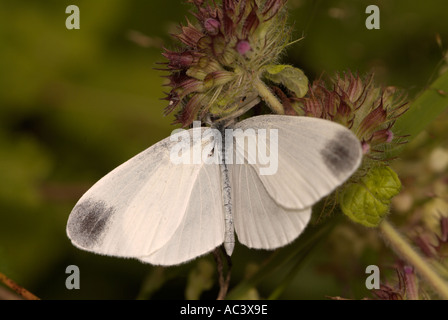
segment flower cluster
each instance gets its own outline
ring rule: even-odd
[[[373,75],[364,79],[351,73],[347,73],[342,76],[338,76],[333,81],[331,89],[327,89],[322,80],[315,81],[311,87],[307,96],[299,101],[303,113],[307,116],[317,117],[337,122],[351,129],[362,142],[364,154],[368,159],[381,160],[388,160],[382,155],[395,144],[403,143],[403,136],[396,135],[393,131],[394,121],[408,109],[407,104],[404,100],[405,96],[394,87],[379,88],[373,84]]]
[[[424,292],[419,292],[418,284],[417,276],[414,270],[411,266],[405,264],[401,261],[396,262],[395,270],[396,274],[392,283],[380,283],[380,289],[374,289],[372,292],[375,297],[380,300],[416,300],[420,295],[424,296]]]
[[[391,201],[401,191],[401,183],[397,175],[387,164],[391,159],[389,155],[394,146],[404,143],[403,138],[394,132],[394,126],[396,119],[407,110],[408,106],[404,100],[405,96],[393,87],[380,88],[373,84],[373,75],[364,79],[351,73],[346,73],[333,79],[329,88],[322,80],[315,81],[310,87],[307,95],[303,98],[287,98],[296,114],[321,118],[339,123],[350,129],[361,141],[364,155],[362,166],[336,194],[338,202],[343,213],[353,221],[368,227],[376,227],[389,214]]]
[[[259,95],[253,83],[260,78],[263,66],[275,62],[286,45],[290,32],[286,25],[285,0],[224,0],[218,6],[215,1],[195,0],[190,0],[196,7],[194,15],[197,20],[196,25],[188,21],[187,25],[180,27],[180,33],[174,35],[183,45],[177,50],[166,50],[163,54],[168,60],[167,69],[170,73],[168,86],[172,89],[167,95],[169,105],[166,109],[166,114],[177,111],[176,122],[181,124],[185,127],[189,125],[195,120],[201,120],[209,116],[216,119],[222,118],[237,111],[245,104],[256,99]]]
[[[420,234],[416,236],[415,241],[421,250],[424,255],[429,258],[439,259],[442,260],[448,258],[448,217],[443,216],[439,218],[440,230],[439,234],[432,232],[428,232]]]

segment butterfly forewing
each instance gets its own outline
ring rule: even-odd
[[[205,233],[199,242],[195,242],[196,250],[188,251],[190,256],[177,259],[177,263],[194,258],[197,254],[209,251],[210,246],[219,245],[223,240],[222,204],[216,196],[220,189],[206,197],[203,191],[213,183],[215,188],[219,187],[219,170],[210,168],[203,163],[193,164],[175,164],[170,157],[171,150],[180,142],[166,138],[123,164],[105,176],[83,195],[74,208],[68,220],[67,233],[74,245],[83,249],[102,254],[127,257],[145,257],[181,241],[181,245],[187,247],[191,245],[182,234],[182,230],[191,230],[192,226],[204,228],[204,214],[202,210],[207,211],[209,227],[213,232]],[[189,138],[193,139],[193,130],[202,134],[205,128],[187,130]],[[163,263],[165,258],[157,258],[150,260],[157,265]],[[190,150],[194,149],[194,143],[191,139]]]
[[[354,134],[346,128],[333,122],[315,118],[290,116],[266,115],[247,119],[239,123],[234,127],[244,130],[250,128],[256,131],[260,129],[274,130],[278,133],[277,146],[273,148],[276,141],[271,141],[271,134],[266,134],[266,145],[268,149],[274,149],[278,154],[278,162],[277,171],[273,174],[260,175],[263,166],[258,162],[251,164],[258,174],[267,192],[276,203],[285,208],[292,209],[304,209],[310,207],[348,179],[358,168],[362,159],[361,144]],[[248,152],[244,150],[239,152]]]

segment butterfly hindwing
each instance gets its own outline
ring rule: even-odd
[[[250,248],[263,249],[274,249],[286,245],[298,237],[302,232],[308,223],[311,216],[311,208],[299,209],[292,210],[283,208],[276,203],[267,192],[264,186],[254,168],[248,164],[236,164],[231,166],[231,179],[233,187],[233,212],[235,229],[239,242]]]
[[[224,224],[223,201],[220,187],[221,183],[220,171],[219,166],[210,164],[203,167],[200,171],[192,191],[186,213],[179,227],[169,241],[161,248],[152,254],[146,257],[139,257],[140,261],[158,265],[172,265],[182,263],[209,252],[224,242]]]

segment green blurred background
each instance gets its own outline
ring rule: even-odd
[[[162,72],[154,70],[157,62],[162,62],[161,47],[176,48],[175,44],[169,36],[189,13],[190,6],[179,0],[150,1],[136,0],[92,0],[88,1],[44,0],[0,0],[0,271],[43,299],[135,299],[145,282],[152,298],[183,298],[194,270],[203,268],[197,261],[213,266],[210,257],[164,271],[135,261],[101,256],[81,251],[73,247],[65,234],[65,225],[71,209],[82,194],[96,181],[116,166],[170,134],[173,116],[163,117],[164,100]],[[358,71],[361,75],[374,70],[377,83],[397,86],[408,90],[411,98],[426,87],[437,74],[444,52],[436,39],[448,44],[448,3],[444,0],[418,1],[392,0],[383,1],[365,0],[289,0],[290,21],[294,26],[295,39],[305,35],[305,39],[291,47],[283,60],[303,69],[311,80],[323,75],[346,70]],[[347,255],[348,261],[335,261],[330,253],[335,239],[343,248],[346,240],[351,247],[363,229],[352,228],[353,239],[332,234],[330,241],[316,250],[281,297],[285,299],[314,298],[343,295],[359,298],[369,294],[364,288],[363,270],[367,264],[376,264],[378,257],[373,244],[358,255]],[[234,256],[233,285],[258,266],[270,254],[237,246]],[[81,290],[68,291],[65,287],[65,267],[75,264],[81,269]],[[372,3],[381,8],[381,30],[365,29],[365,8]],[[81,30],[66,30],[66,7],[72,4],[78,5],[81,13]],[[264,297],[276,286],[275,275],[263,282],[256,295]],[[353,272],[353,278],[340,280],[336,271],[345,268]],[[201,297],[213,299],[217,292],[216,280],[211,290],[205,292]],[[154,283],[150,278],[161,272],[163,284]]]

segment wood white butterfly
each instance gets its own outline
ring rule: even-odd
[[[100,254],[135,258],[147,263],[158,265],[177,265],[207,253],[224,243],[229,256],[233,251],[234,231],[239,242],[251,248],[272,250],[290,243],[302,233],[311,218],[311,206],[346,181],[358,168],[362,159],[361,143],[350,130],[336,123],[316,118],[291,116],[267,115],[249,118],[233,125],[233,129],[278,130],[278,168],[275,174],[261,175],[259,170],[263,168],[261,163],[208,164],[203,162],[196,164],[176,164],[170,161],[170,152],[177,142],[169,138],[162,140],[118,167],[100,180],[82,196],[71,213],[67,225],[67,233],[73,244],[82,249]],[[212,152],[218,152],[221,158],[225,155],[220,146],[216,145]],[[188,130],[192,137],[195,129],[201,132],[208,129],[203,127]],[[248,158],[248,151],[243,149],[244,156]],[[196,147],[194,140],[189,148]],[[267,134],[267,144],[271,143]]]

